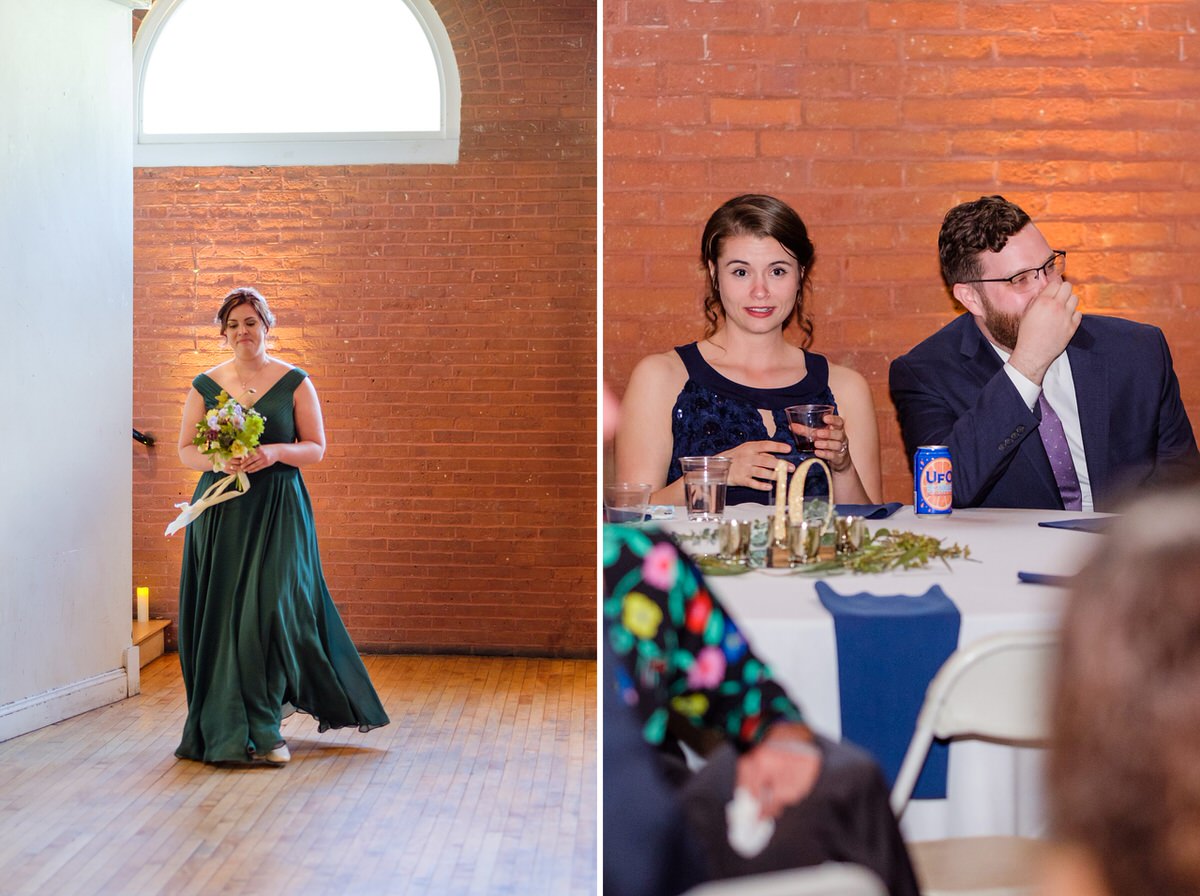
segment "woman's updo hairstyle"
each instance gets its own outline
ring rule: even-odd
[[[224,298],[214,321],[219,325],[221,335],[225,335],[229,316],[236,307],[245,304],[249,304],[268,330],[275,326],[275,317],[269,308],[266,299],[255,289],[251,287],[239,287],[229,292]]]
[[[706,319],[705,338],[712,337],[724,315],[717,279],[709,273],[716,264],[724,241],[729,237],[744,236],[776,239],[800,264],[800,284],[793,313],[784,323],[784,329],[795,321],[803,334],[801,347],[806,348],[812,344],[814,328],[812,320],[805,310],[804,297],[815,252],[804,222],[790,206],[774,197],[758,194],[746,194],[729,200],[714,212],[705,226],[701,246],[701,261],[707,281],[704,303],[704,314]]]

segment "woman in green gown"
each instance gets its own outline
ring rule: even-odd
[[[187,694],[188,714],[176,756],[208,762],[283,765],[291,757],[279,730],[283,716],[294,708],[316,717],[320,730],[353,726],[364,732],[390,721],[331,599],[322,573],[310,501],[299,468],[321,461],[326,447],[317,392],[305,371],[267,355],[266,338],[275,319],[260,293],[244,287],[227,294],[216,317],[234,357],[195,377],[186,400],[179,440],[179,457],[188,468],[203,472],[192,502],[226,473],[247,473],[251,487],[237,498],[208,507],[187,527],[181,575],[178,635],[180,661]],[[193,444],[198,424],[223,391],[244,407],[254,407],[266,420],[258,449],[228,462],[222,474],[213,472],[212,461]]]

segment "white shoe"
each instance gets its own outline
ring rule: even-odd
[[[280,766],[287,764],[290,759],[290,752],[285,744],[275,748],[263,756],[263,760],[267,763]]]

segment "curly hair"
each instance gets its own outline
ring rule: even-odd
[[[714,335],[725,314],[716,279],[710,275],[710,265],[716,265],[724,241],[729,237],[746,236],[776,239],[800,264],[800,284],[793,313],[784,323],[784,329],[795,321],[803,334],[801,346],[807,349],[813,342],[814,325],[805,308],[804,298],[815,253],[804,222],[790,206],[774,197],[758,194],[746,194],[729,200],[714,212],[705,226],[701,241],[700,259],[707,281],[703,312],[706,319],[705,339]]]
[[[1030,223],[1031,217],[1018,206],[999,195],[991,195],[957,205],[945,215],[938,238],[938,246],[942,277],[948,287],[979,278],[981,270],[979,256],[983,251],[1000,252],[1010,238]]]
[[[1195,588],[1200,576],[1200,536],[1194,522],[1200,510],[1200,486],[1193,484],[1150,494],[1116,518],[1104,544],[1077,578],[1063,619],[1061,654],[1053,692],[1051,749],[1047,769],[1048,796],[1055,836],[1092,856],[1112,896],[1200,894],[1200,727],[1200,605]]]
[[[245,304],[250,306],[262,321],[269,331],[275,324],[275,318],[262,294],[252,287],[240,287],[232,290],[225,296],[214,320],[219,327],[221,335],[225,335],[229,316],[236,307]]]

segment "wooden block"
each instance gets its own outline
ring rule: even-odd
[[[140,667],[145,667],[149,662],[163,654],[165,647],[165,630],[170,624],[170,620],[160,619],[152,619],[143,623],[134,619],[132,623],[132,642],[140,649]]]

